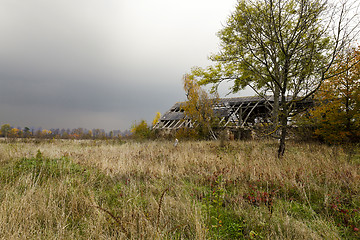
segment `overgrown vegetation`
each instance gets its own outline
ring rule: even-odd
[[[215,114],[213,108],[214,104],[217,102],[218,98],[216,95],[210,97],[208,93],[203,89],[202,89],[193,76],[186,74],[183,77],[183,86],[187,100],[187,101],[182,104],[181,108],[184,112],[185,117],[186,127],[182,129],[178,135],[183,135],[185,132],[185,137],[189,133],[193,138],[204,139],[216,139],[213,129],[214,125],[215,126],[219,127],[218,118]],[[193,129],[193,131],[189,131],[185,128],[189,128],[189,127]],[[191,135],[191,132],[196,133]]]
[[[193,67],[190,75],[198,80],[200,84],[212,84],[215,91],[224,80],[232,82],[231,92],[235,93],[247,87],[251,88],[260,95],[273,94],[274,100],[272,112],[272,122],[275,130],[280,132],[280,139],[278,151],[278,157],[284,156],[286,139],[288,135],[288,118],[292,117],[297,101],[312,97],[323,83],[334,76],[330,69],[341,61],[341,55],[348,47],[355,43],[359,32],[359,21],[355,19],[358,5],[357,1],[339,1],[333,4],[326,0],[258,0],[252,1],[238,0],[235,9],[228,19],[224,27],[218,34],[220,41],[219,52],[210,57],[214,64],[206,68]]]
[[[45,142],[24,142],[0,143],[0,227],[0,239],[188,239],[358,239],[360,235],[360,180],[360,149],[356,148],[350,156],[346,149],[337,146],[290,143],[284,157],[280,161],[274,154],[277,144],[270,141],[256,142],[229,142],[220,148],[219,142],[180,142],[176,148],[169,142],[129,142],[54,140]]]
[[[131,132],[133,135],[135,139],[140,140],[149,139],[151,136],[151,130],[146,121],[145,120],[141,120],[140,123],[134,123],[131,128]]]
[[[315,95],[315,107],[311,109],[300,117],[298,123],[302,128],[310,127],[312,130],[313,137],[331,144],[339,144],[358,143],[360,140],[360,63],[360,47],[355,48],[350,48],[338,58],[342,59],[331,69],[335,77],[325,81]],[[349,69],[350,65],[353,68]]]

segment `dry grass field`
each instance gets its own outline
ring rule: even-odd
[[[356,239],[360,238],[360,149],[347,150],[340,147],[312,144],[289,143],[284,158],[276,159],[277,143],[270,141],[249,141],[229,142],[221,148],[219,142],[180,142],[176,148],[171,142],[131,142],[53,140],[49,141],[10,142],[2,141],[0,147],[0,239],[7,239]]]

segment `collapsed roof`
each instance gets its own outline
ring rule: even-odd
[[[274,96],[246,96],[248,97],[222,98],[215,100],[213,106],[214,115],[220,119],[221,126],[228,127],[241,127],[252,126],[256,123],[267,123],[271,122],[271,117],[274,101]],[[184,102],[178,102],[171,107],[161,118],[158,123],[153,127],[156,129],[177,129],[183,127],[193,127],[193,122],[185,116],[184,112],[181,106]],[[310,99],[305,101],[300,101],[296,103],[295,108],[298,110],[311,105],[312,101]],[[292,100],[289,96],[287,100]]]

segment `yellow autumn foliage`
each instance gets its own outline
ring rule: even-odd
[[[159,112],[157,112],[156,115],[153,120],[152,125],[153,126],[155,126],[159,121],[161,117],[161,113]]]
[[[333,77],[325,81],[317,93],[315,97],[317,104],[315,108],[310,111],[308,121],[315,127],[314,134],[325,141],[331,143],[339,143],[358,142],[360,139],[360,63],[360,46],[356,49],[350,49],[339,57],[342,60],[332,68]]]

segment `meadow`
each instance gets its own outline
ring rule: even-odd
[[[279,160],[276,156],[277,143],[271,140],[253,141],[231,141],[222,146],[216,141],[194,141],[180,142],[175,148],[172,142],[160,141],[128,142],[110,141],[43,140],[11,141],[1,140],[0,145],[0,239],[7,239],[360,239],[360,147],[350,149],[339,146],[329,146],[317,143],[303,143],[289,142],[285,156]]]

